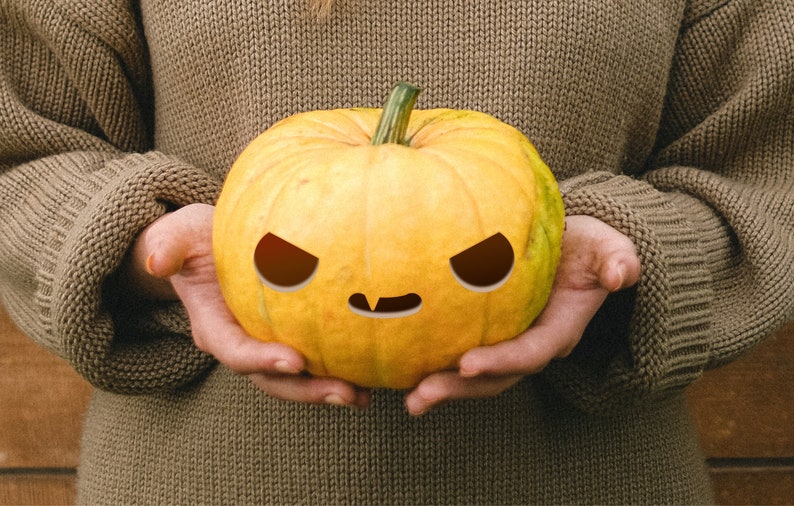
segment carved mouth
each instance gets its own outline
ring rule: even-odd
[[[370,318],[395,318],[409,316],[416,313],[421,309],[422,303],[421,297],[413,292],[402,296],[394,297],[379,297],[374,309],[370,306],[366,296],[362,293],[356,293],[351,295],[348,301],[348,306],[353,313]]]

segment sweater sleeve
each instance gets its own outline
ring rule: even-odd
[[[194,202],[212,202],[221,184],[205,172],[176,159],[151,151],[150,128],[151,91],[141,30],[131,12],[99,1],[91,9],[38,0],[0,2],[0,297],[21,329],[46,348],[70,361],[77,371],[97,387],[124,392],[137,392],[174,387],[189,381],[211,364],[211,359],[194,348],[181,304],[153,305],[130,312],[114,302],[107,284],[139,231],[167,210]]]
[[[542,376],[576,404],[592,412],[657,396],[685,387],[706,369],[727,363],[758,343],[794,315],[794,69],[794,4],[786,0],[735,0],[712,7],[691,6],[677,45],[655,152],[644,173],[631,177],[600,173],[588,173],[561,183],[567,213],[597,216],[633,239],[642,262],[641,278],[635,289],[610,296],[572,355],[549,366]]]

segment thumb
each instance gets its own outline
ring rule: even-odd
[[[185,239],[185,233],[180,230],[179,219],[174,219],[173,215],[166,214],[155,221],[142,231],[132,248],[131,265],[128,274],[136,291],[145,296],[157,299],[169,300],[178,298],[168,278],[181,271],[190,247]]]
[[[599,275],[599,282],[603,288],[611,292],[615,292],[633,286],[639,280],[640,270],[640,262],[636,255],[627,253],[624,254],[616,253],[602,263]]]
[[[161,278],[167,278],[180,272],[186,260],[191,257],[199,256],[210,253],[211,243],[213,207],[208,205],[194,204],[163,216],[151,224],[142,234],[140,242],[143,249],[142,256],[145,260],[145,269],[150,275]]]
[[[167,278],[176,274],[181,270],[188,252],[188,247],[182,239],[181,234],[169,234],[146,239],[142,243],[146,249],[145,256],[145,268],[148,274],[158,278]]]

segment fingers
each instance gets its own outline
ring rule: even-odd
[[[299,374],[305,369],[305,360],[297,351],[283,344],[262,342],[252,338],[239,329],[231,326],[228,330],[217,330],[203,329],[200,335],[194,335],[194,339],[198,347],[203,351],[212,355],[219,361],[237,373],[243,375],[248,375],[257,373],[280,374]],[[206,332],[213,332],[212,336],[203,337]]]
[[[203,339],[194,335],[196,342],[201,341],[203,349],[214,356],[222,363],[237,373],[246,376],[258,387],[270,396],[284,400],[307,403],[326,404],[364,408],[370,404],[371,398],[369,391],[360,389],[349,383],[333,378],[312,377],[304,373],[305,359],[291,347],[278,343],[262,342],[251,338],[241,330],[231,325],[226,328],[213,327],[205,328],[202,332],[216,333],[211,338]]]
[[[556,334],[544,334],[543,327],[534,327],[517,337],[491,346],[475,348],[463,355],[459,362],[459,372],[462,377],[469,378],[487,375],[532,375],[541,372],[552,360],[567,356],[575,346],[581,334],[573,335],[569,338],[564,335]]]
[[[190,318],[194,342],[198,348],[210,354],[235,372],[245,375],[258,372],[283,373],[297,374],[305,368],[305,360],[297,351],[285,345],[265,342],[250,337],[240,325],[227,307],[220,291],[214,284],[203,286],[192,286],[187,289],[180,288],[180,295]]]
[[[294,349],[284,344],[260,341],[250,337],[239,324],[217,294],[199,293],[194,291],[187,298],[186,304],[193,328],[193,338],[199,348],[208,353],[236,373],[247,376],[253,383],[270,396],[284,400],[307,403],[326,404],[364,408],[371,403],[371,393],[339,379],[314,377],[305,374],[305,358]],[[197,307],[193,304],[200,301],[202,305]]]
[[[284,400],[307,403],[326,404],[364,408],[370,404],[371,398],[369,391],[360,389],[349,383],[332,378],[313,377],[305,374],[305,358],[291,347],[278,343],[261,342],[248,336],[232,318],[223,322],[217,317],[203,321],[200,317],[195,324],[200,330],[194,332],[194,338],[199,348],[213,356],[236,373],[247,376],[253,383],[270,396]]]
[[[404,402],[409,413],[414,416],[419,416],[433,408],[450,401],[464,399],[493,397],[499,394],[519,381],[524,376],[520,375],[502,376],[485,376],[474,378],[464,378],[452,370],[431,375],[420,383],[416,388],[406,395]]]
[[[460,360],[458,370],[441,372],[427,377],[412,391],[405,398],[406,409],[414,416],[423,414],[432,408],[452,400],[471,398],[484,398],[498,395],[527,375],[534,375],[543,370],[551,361],[568,355],[580,338],[581,333],[573,327],[567,333],[562,329],[558,329],[562,334],[556,334],[546,325],[539,325],[512,339],[490,346],[475,348],[464,354]]]
[[[371,404],[371,392],[366,389],[360,389],[346,382],[334,378],[316,377],[305,375],[278,375],[259,373],[247,375],[254,384],[274,398],[290,401],[317,404],[325,404],[365,408]]]
[[[405,406],[412,415],[417,416],[425,413],[432,408],[453,400],[472,398],[484,398],[498,395],[527,375],[533,375],[542,371],[551,361],[568,355],[579,340],[581,333],[576,327],[572,327],[567,332],[561,328],[553,330],[546,325],[538,325],[515,338],[494,345],[472,349],[460,358],[458,371],[447,371],[431,375],[425,379],[405,397]]]

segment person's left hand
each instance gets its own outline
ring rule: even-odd
[[[411,415],[421,415],[437,405],[456,399],[492,397],[499,394],[515,384],[525,376],[538,373],[552,360],[567,357],[578,343],[586,327],[609,293],[630,287],[639,280],[640,262],[633,244],[625,235],[597,219],[586,216],[569,216],[566,220],[561,257],[551,294],[545,308],[530,328],[515,338],[490,346],[472,349],[461,357],[458,371],[445,371],[433,374],[421,381],[405,398],[405,405]]]

